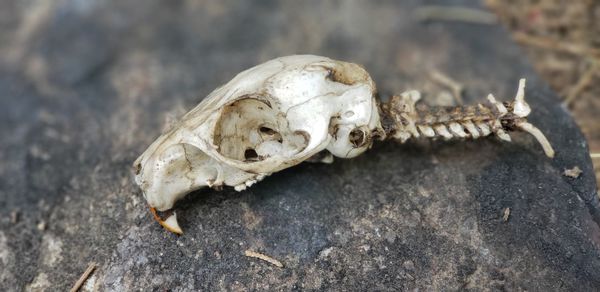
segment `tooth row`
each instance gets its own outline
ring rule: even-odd
[[[269,175],[269,173],[264,173],[266,174],[258,174],[254,179],[250,179],[238,185],[234,186],[234,189],[239,192],[244,190],[256,183],[263,180],[265,177]]]

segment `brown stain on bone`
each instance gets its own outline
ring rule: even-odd
[[[361,66],[353,63],[337,62],[335,67],[324,67],[327,71],[326,79],[334,82],[341,83],[347,85],[353,85],[360,82],[364,82],[370,79],[369,75],[365,69]]]

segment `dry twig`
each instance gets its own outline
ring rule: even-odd
[[[535,36],[530,35],[522,32],[514,32],[513,35],[514,39],[521,44],[533,46],[546,49],[575,55],[580,56],[588,57],[596,59],[600,59],[600,49],[590,48],[586,46],[571,43],[561,42],[553,39]]]
[[[578,178],[581,175],[582,171],[578,166],[576,166],[570,169],[565,169],[563,173],[563,175],[574,178]]]
[[[415,17],[420,21],[430,21],[434,20],[441,21],[455,21],[482,24],[495,24],[497,20],[496,16],[492,13],[482,10],[463,7],[437,6],[431,5],[433,6],[425,6],[417,8],[414,13]]]
[[[96,263],[92,262],[85,271],[80,277],[74,285],[70,290],[70,292],[77,292],[89,277],[96,267]]]
[[[18,222],[19,218],[19,212],[17,211],[12,211],[10,214],[10,221],[12,224],[16,224]]]
[[[246,250],[244,254],[246,255],[244,256],[250,257],[257,258],[272,264],[280,268],[283,268],[283,264],[279,261],[269,256],[256,252],[250,250]]]
[[[568,106],[589,86],[591,85],[596,72],[597,72],[598,68],[595,62],[581,75],[581,76],[578,82],[570,89],[568,94],[564,102],[565,105]]]
[[[443,86],[445,86],[451,90],[456,101],[459,105],[463,104],[462,94],[463,92],[463,85],[453,79],[445,74],[437,70],[430,71],[430,76],[432,80],[438,83]]]
[[[503,221],[506,222],[508,221],[510,214],[510,210],[511,212],[510,208],[505,208],[503,212]]]

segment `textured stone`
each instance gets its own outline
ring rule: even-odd
[[[0,209],[0,290],[17,291],[24,289],[67,290],[93,260],[98,263],[91,286],[100,290],[196,290],[301,289],[390,290],[419,288],[423,290],[600,290],[600,210],[587,146],[577,126],[537,75],[501,26],[455,22],[418,22],[413,16],[421,1],[157,1],[37,0],[39,1],[0,1]],[[178,204],[178,218],[186,233],[180,237],[165,232],[150,216],[141,194],[132,181],[131,163],[160,133],[168,121],[194,106],[201,98],[243,69],[272,58],[295,53],[311,53],[363,64],[372,75],[383,98],[410,88],[422,89],[432,101],[441,90],[428,78],[432,69],[443,71],[466,86],[465,102],[479,102],[491,91],[500,100],[511,100],[519,77],[528,78],[527,98],[534,110],[530,120],[544,131],[557,151],[556,159],[549,160],[529,135],[516,135],[513,144],[488,139],[477,142],[380,144],[357,159],[336,161],[332,164],[304,164],[274,175],[244,192],[200,190]],[[247,248],[282,261],[284,269],[243,255]],[[577,166],[584,172],[576,179],[561,175],[564,169]],[[503,221],[504,208],[511,208],[509,220]],[[18,211],[19,221],[11,222],[11,213]],[[463,0],[447,4],[465,5]],[[36,228],[44,221],[46,229]]]

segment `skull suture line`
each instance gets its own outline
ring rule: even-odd
[[[434,113],[415,106],[421,95],[414,90],[391,98],[389,104],[379,104],[375,97],[376,87],[368,73],[359,65],[311,55],[298,55],[275,59],[242,72],[225,85],[217,89],[186,115],[168,132],[159,137],[134,163],[136,179],[157,220],[170,231],[181,233],[174,214],[163,220],[155,211],[169,211],[176,201],[192,191],[206,186],[219,189],[223,186],[231,186],[240,191],[275,172],[295,165],[323,153],[343,158],[352,158],[366,151],[376,139],[393,138],[403,142],[412,137],[473,138],[494,134],[505,140],[511,140],[506,131],[521,130],[529,132],[540,142],[548,156],[552,157],[554,152],[543,134],[525,119],[531,110],[524,100],[524,80],[521,81],[515,102],[499,103],[492,96],[488,97],[492,107],[484,106],[448,108]]]

